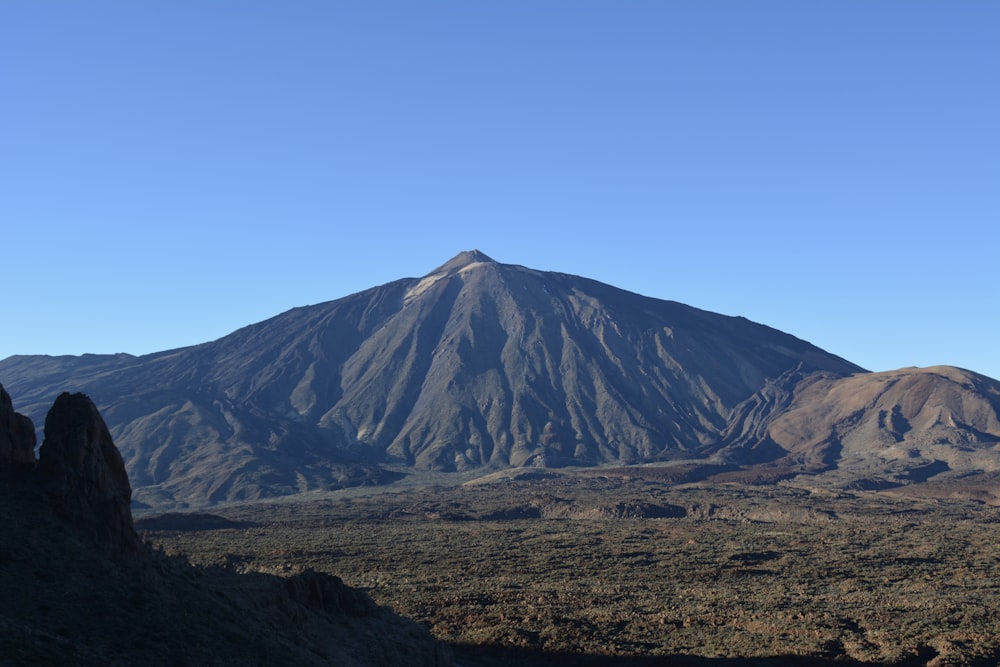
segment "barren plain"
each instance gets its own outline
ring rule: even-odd
[[[892,497],[874,492],[843,492],[789,485],[673,484],[620,472],[512,473],[464,484],[354,490],[212,508],[212,514],[146,516],[136,523],[146,538],[170,554],[184,554],[196,565],[289,574],[309,569],[338,574],[347,584],[365,589],[376,601],[428,626],[436,637],[454,646],[457,665],[541,664],[834,664],[939,665],[996,664],[1000,656],[1000,567],[995,545],[1000,537],[1000,508],[968,501]]]

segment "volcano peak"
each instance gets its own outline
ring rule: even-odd
[[[476,263],[496,263],[496,261],[478,249],[474,249],[461,252],[445,263],[434,270],[429,275],[454,273]]]

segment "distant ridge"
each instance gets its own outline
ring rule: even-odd
[[[871,400],[825,426],[825,419],[842,414],[836,403],[856,394],[836,390],[841,386],[861,387],[872,374],[807,342],[764,325],[626,291],[585,278],[497,262],[479,250],[463,251],[424,276],[398,280],[329,302],[291,310],[208,343],[145,356],[13,357],[0,362],[0,379],[20,396],[26,413],[33,417],[64,387],[94,396],[125,458],[137,503],[166,509],[391,481],[407,470],[489,471],[515,467],[603,466],[702,460],[739,478],[764,481],[837,470],[850,424],[866,422],[870,410],[885,410]],[[967,398],[956,403],[954,430],[934,432],[945,443],[1000,443],[1000,429],[994,428],[996,383],[982,377],[955,382]],[[904,438],[914,438],[925,427],[918,422]],[[875,424],[894,424],[874,413]],[[942,474],[958,469],[934,464]],[[976,404],[975,415],[959,409]]]

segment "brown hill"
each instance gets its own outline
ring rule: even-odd
[[[976,474],[1000,472],[1000,382],[962,369],[940,366],[922,369],[912,368],[838,378],[817,374],[797,386],[789,408],[769,421],[768,432],[773,441],[789,452],[788,459],[811,464],[818,468],[834,468],[817,480],[857,489],[882,489],[923,482],[938,475],[937,483]]]

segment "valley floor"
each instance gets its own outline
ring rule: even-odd
[[[1000,508],[961,502],[907,500],[866,493],[849,494],[784,486],[672,485],[640,479],[570,476],[530,481],[496,481],[488,484],[432,487],[232,506],[212,511],[217,517],[179,517],[172,524],[152,517],[139,522],[146,538],[170,553],[185,553],[194,563],[284,574],[310,568],[339,575],[347,584],[365,588],[376,601],[428,626],[436,637],[454,645],[459,664],[499,665],[514,655],[528,664],[655,664],[669,656],[678,664],[737,665],[746,657],[767,665],[815,664],[819,661],[943,665],[995,664],[1000,655]]]

